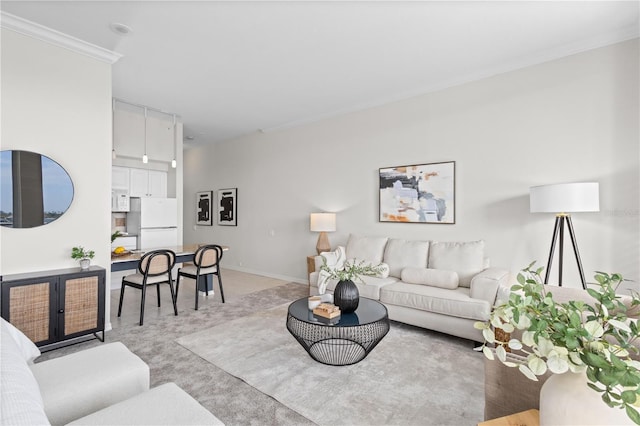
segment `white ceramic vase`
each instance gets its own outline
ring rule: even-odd
[[[90,266],[90,259],[88,258],[84,258],[79,261],[81,269],[88,269]]]
[[[552,374],[543,385],[540,394],[540,426],[583,425],[634,425],[626,414],[624,409],[610,407],[601,400],[601,394],[588,387],[586,373],[574,373],[569,372],[562,374]]]

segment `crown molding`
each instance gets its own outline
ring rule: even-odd
[[[6,29],[40,40],[107,63],[112,64],[119,60],[123,55],[106,49],[60,32],[14,15],[0,11],[0,27]]]

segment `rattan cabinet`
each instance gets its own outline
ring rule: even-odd
[[[93,266],[88,269],[73,268],[2,276],[1,301],[1,316],[19,329],[43,350],[52,349],[70,342],[74,339],[93,334],[96,338],[101,331],[104,341],[105,285],[105,268]]]

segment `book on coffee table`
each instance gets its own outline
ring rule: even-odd
[[[332,319],[340,316],[341,314],[340,308],[332,304],[326,303],[322,303],[313,309],[313,314],[327,319]]]

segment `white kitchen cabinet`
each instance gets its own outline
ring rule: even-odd
[[[168,173],[166,172],[150,170],[149,173],[149,191],[150,197],[167,197],[167,187]]]
[[[148,109],[146,124],[145,125],[144,112],[142,108],[117,102],[113,117],[114,122],[113,131],[113,145],[117,155],[124,158],[141,159],[145,151],[145,128],[146,130],[146,153],[150,161],[169,162],[175,158],[176,143],[174,135],[173,116]]]
[[[154,116],[153,112],[150,112],[147,121],[147,153],[150,160],[153,161],[172,162],[170,161],[175,158],[175,150],[174,131],[172,118],[163,113],[160,117]]]
[[[112,169],[112,189],[118,189],[125,190],[129,191],[130,179],[130,169],[125,167],[113,166]]]
[[[116,103],[116,108],[113,115],[113,145],[117,155],[120,157],[141,158],[144,153],[144,134],[145,130],[144,119],[144,115],[142,109],[123,103]]]
[[[131,168],[130,171],[130,197],[167,197],[167,172],[151,170]]]

